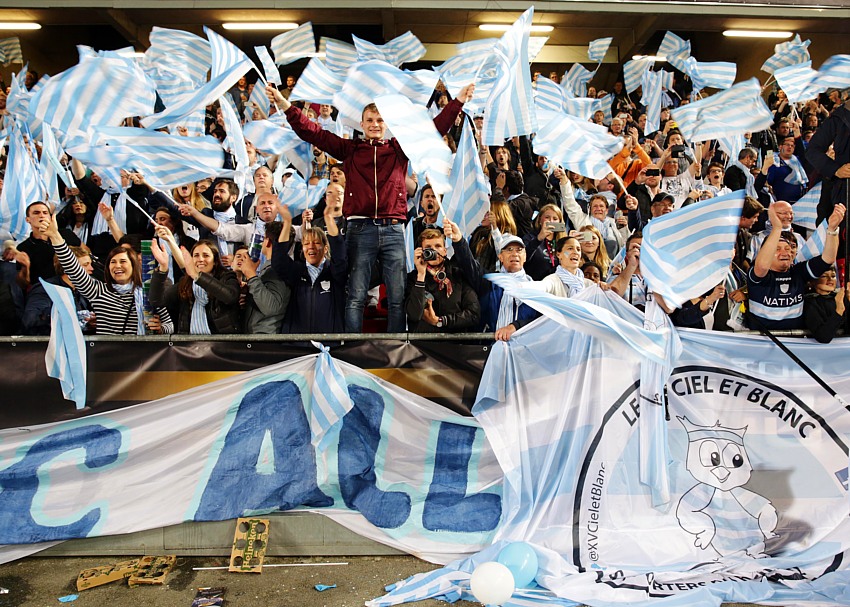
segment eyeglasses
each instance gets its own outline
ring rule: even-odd
[[[525,250],[525,248],[517,245],[515,246],[509,246],[502,249],[502,252],[517,253],[521,252]]]

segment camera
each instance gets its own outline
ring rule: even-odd
[[[671,148],[670,158],[676,158],[676,159],[685,157],[685,145],[674,145]]]
[[[426,248],[422,250],[422,258],[425,262],[430,261],[437,260],[438,256],[437,251],[431,248]]]
[[[660,169],[656,168],[648,168],[645,173],[647,177],[654,176],[660,176]]]

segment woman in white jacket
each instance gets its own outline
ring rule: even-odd
[[[624,244],[629,235],[629,230],[627,224],[627,218],[623,216],[617,219],[608,216],[609,202],[607,198],[601,195],[592,195],[589,201],[589,214],[584,212],[576,201],[571,184],[564,170],[559,168],[555,170],[555,175],[559,180],[563,207],[573,226],[577,230],[586,225],[592,225],[601,233],[608,254],[611,259],[615,257]]]
[[[585,278],[580,266],[582,259],[582,253],[580,241],[571,235],[558,240],[556,244],[557,256],[559,264],[554,273],[545,277],[541,282],[547,292],[560,297],[571,297],[577,295],[587,287],[594,285],[593,281]]]

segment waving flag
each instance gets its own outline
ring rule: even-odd
[[[777,70],[783,67],[803,63],[810,60],[810,56],[808,50],[811,41],[809,40],[802,42],[798,33],[791,41],[782,42],[776,45],[774,54],[766,60],[761,69],[766,72],[772,74]]]
[[[145,128],[156,129],[168,126],[203,108],[222,96],[241,77],[254,66],[246,55],[231,43],[208,28],[205,28],[212,50],[211,79],[198,89],[179,96],[160,113],[142,119],[142,123]]]
[[[262,116],[267,117],[270,115],[271,109],[271,104],[266,94],[264,89],[259,81],[253,88],[246,105],[246,122],[249,122],[253,120],[253,109],[257,108],[262,111]]]
[[[662,85],[662,80],[663,76],[662,72],[656,72],[649,70],[643,73],[642,90],[642,98],[641,103],[646,107],[646,124],[644,128],[644,133],[652,133],[660,129],[660,120]]]
[[[287,65],[301,58],[313,55],[316,51],[316,45],[315,38],[311,22],[306,22],[293,30],[285,32],[273,38],[270,45],[275,57],[275,63],[278,65]]]
[[[628,93],[634,92],[641,84],[643,79],[643,75],[654,65],[654,60],[649,58],[643,58],[639,59],[634,59],[626,62],[623,67],[624,73],[624,85]]]
[[[819,86],[816,81],[818,72],[811,68],[811,61],[806,61],[801,63],[790,65],[776,69],[773,73],[776,80],[779,85],[786,94],[789,101],[793,103],[807,100],[816,96],[827,88],[826,86]]]
[[[268,82],[280,86],[282,83],[279,71],[267,48],[261,45],[262,46],[255,46],[254,49],[262,65],[265,79]]]
[[[48,76],[42,77],[30,91],[24,84],[26,69],[21,69],[17,75],[13,75],[7,100],[6,109],[9,115],[13,116],[20,125],[26,125],[34,139],[41,138],[42,121],[31,114],[29,108],[33,97],[49,80]]]
[[[46,83],[30,100],[29,109],[31,116],[54,127],[58,136],[84,135],[91,127],[103,125],[118,126],[127,116],[143,116],[153,112],[155,97],[152,85],[132,60],[120,58],[86,57],[77,65],[49,79]]]
[[[332,104],[339,110],[338,122],[343,121],[344,125],[359,130],[363,108],[381,95],[399,94],[409,98],[415,104],[425,106],[431,95],[439,76],[431,70],[403,71],[382,61],[359,62],[352,67],[341,90],[335,94]]]
[[[9,133],[9,148],[4,186],[0,195],[0,232],[6,231],[11,234],[13,239],[19,240],[27,236],[30,230],[29,226],[25,221],[25,208],[32,202],[43,200],[43,193],[40,175],[35,161],[18,128],[12,127]]]
[[[589,43],[588,52],[588,56],[589,60],[598,63],[602,62],[613,40],[613,37],[607,37],[594,40]]]
[[[654,219],[644,228],[641,252],[641,272],[649,289],[662,295],[669,305],[679,307],[687,300],[701,295],[722,282],[727,274],[738,231],[745,193],[742,189],[729,194],[702,201]]]
[[[560,165],[565,169],[599,180],[611,173],[612,169],[608,163],[608,159],[614,156],[622,149],[623,143],[622,139],[609,134],[605,127],[590,123],[565,114],[556,114],[534,139],[534,148],[538,154],[548,157],[550,161]]]
[[[451,188],[448,177],[452,162],[451,152],[436,129],[433,121],[423,106],[414,104],[404,95],[385,95],[374,98],[384,120],[408,157],[414,170],[418,173],[426,175],[436,194],[442,195]]]
[[[0,61],[5,67],[13,63],[23,63],[23,56],[19,39],[16,35],[15,37],[0,39]]]
[[[340,73],[332,71],[319,58],[312,58],[302,73],[290,95],[290,100],[303,100],[323,104],[333,104],[334,95],[342,89],[346,78]]]
[[[77,410],[86,406],[86,375],[87,365],[85,345],[71,289],[55,285],[40,278],[41,284],[52,301],[51,322],[51,331],[45,356],[45,360],[48,376],[59,379],[63,395],[68,400],[74,400]]]
[[[280,125],[268,120],[258,120],[246,124],[243,129],[244,137],[251,142],[259,151],[269,154],[280,154],[285,151],[294,149],[303,143],[287,123]]]
[[[549,40],[549,38],[544,36],[530,36],[528,43],[528,58],[529,64],[533,62]]]
[[[672,32],[667,31],[659,47],[658,55],[664,56],[669,63],[681,71],[685,72],[685,62],[691,55],[691,47],[690,42],[683,39]]]
[[[44,125],[42,132],[42,152],[40,160],[40,169],[46,192],[47,199],[58,204],[62,197],[59,193],[58,183],[60,178],[71,188],[75,182],[68,169],[61,164],[59,159],[63,153],[49,125]]]
[[[731,162],[738,158],[738,155],[745,145],[744,136],[742,133],[736,135],[720,137],[717,138],[718,143],[723,151],[727,154]]]
[[[297,214],[316,205],[324,194],[330,181],[326,179],[321,180],[314,186],[309,185],[299,173],[293,173],[287,180],[284,185],[283,189],[279,196],[280,201],[289,208],[293,215]]]
[[[150,67],[163,67],[181,80],[186,79],[198,87],[205,81],[212,62],[211,46],[209,41],[189,32],[153,26],[150,36],[150,46],[145,53],[143,63]]]
[[[698,142],[750,132],[756,132],[768,128],[773,122],[773,116],[761,96],[761,88],[757,79],[753,78],[747,81],[739,83],[727,90],[693,103],[688,104],[672,110],[672,117],[677,123],[684,138],[691,141]]]
[[[821,197],[823,182],[819,183],[806,192],[793,206],[793,223],[804,228],[815,231],[817,218],[817,206]]]
[[[352,36],[357,53],[359,61],[378,60],[383,60],[398,68],[402,64],[417,61],[426,53],[426,49],[419,39],[412,32],[408,31],[383,45],[377,45],[361,39],[356,36]]]
[[[342,420],[353,406],[348,391],[348,386],[344,376],[338,368],[330,354],[329,348],[320,343],[314,341],[310,342],[321,351],[316,360],[312,391],[313,401],[310,410],[310,425],[312,437],[312,444],[320,450],[324,450],[332,438],[337,435]]]
[[[528,135],[538,130],[532,93],[531,78],[528,66],[530,25],[533,17],[533,6],[521,16],[501,38],[494,48],[498,63],[495,82],[485,105],[485,114],[482,137],[486,145],[501,145],[506,138],[518,135]]]
[[[565,108],[567,100],[567,94],[563,88],[551,80],[542,76],[538,76],[537,84],[534,95],[536,105],[538,109],[562,112]]]
[[[685,71],[691,78],[694,85],[695,89],[712,88],[723,89],[727,89],[732,86],[737,74],[737,67],[735,63],[725,62],[700,62],[691,57],[685,63]]]
[[[320,40],[319,52],[325,54],[325,63],[330,70],[337,73],[345,74],[358,59],[357,49],[353,45],[334,39],[323,37]]]
[[[250,163],[241,124],[236,113],[228,103],[220,103],[226,136],[223,143],[224,147],[234,155],[236,168],[233,172],[233,178],[239,188],[240,196],[246,192],[246,184],[252,177],[250,173]]]
[[[795,259],[795,263],[800,263],[808,260],[823,253],[826,242],[828,227],[828,220],[823,220],[809,237],[798,251]]]
[[[468,120],[464,120],[459,143],[453,162],[450,177],[452,184],[452,190],[444,196],[441,207],[446,217],[458,224],[463,234],[468,235],[476,228],[489,210],[489,185],[482,169],[472,126]]]
[[[455,97],[462,87],[474,81],[476,85],[476,99],[481,94],[481,98],[486,99],[486,95],[480,93],[478,89],[479,76],[484,76],[488,65],[495,69],[496,61],[493,52],[494,47],[499,41],[495,38],[488,38],[456,44],[456,54],[434,69],[440,74],[441,79],[446,85],[450,93]]]
[[[817,84],[826,88],[832,87],[837,88],[846,88],[850,87],[850,55],[834,55],[828,59],[820,66],[816,80]]]
[[[574,63],[565,76],[564,88],[571,92],[575,97],[585,97],[587,93],[587,85],[593,77],[596,72],[591,72],[578,63]]]

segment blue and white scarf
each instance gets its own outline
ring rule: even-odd
[[[315,284],[315,282],[323,270],[327,261],[323,259],[318,266],[314,266],[308,263],[306,265],[309,276],[311,281],[311,285]]]
[[[567,297],[572,297],[577,295],[582,292],[585,287],[585,280],[583,272],[578,268],[574,273],[570,272],[561,266],[559,265],[554,272],[564,285],[567,292]]]
[[[190,328],[190,334],[197,335],[210,335],[211,332],[206,314],[206,306],[209,301],[209,297],[206,291],[195,282],[193,282],[192,286],[194,297],[194,303],[191,311]]]
[[[213,218],[220,223],[235,223],[236,212],[232,205],[225,211],[213,211]],[[220,256],[225,256],[230,255],[232,251],[226,239],[220,236],[217,237]]]
[[[134,296],[134,303],[137,319],[137,326],[136,335],[146,335],[144,316],[144,297],[142,288],[134,286],[132,282],[123,285],[113,284],[113,289],[120,294],[126,294],[132,291]],[[128,311],[129,316],[130,311]]]
[[[799,159],[794,154],[787,160],[779,158],[781,163],[787,166],[792,170],[784,180],[787,183],[797,185],[805,185],[808,181],[806,173]]]
[[[515,321],[517,317],[517,313],[520,303],[515,298],[504,291],[501,300],[495,329],[503,328]],[[499,272],[506,274],[512,278],[519,281],[532,281],[532,278],[527,275],[524,269],[511,273],[507,272],[503,266]]]
[[[731,161],[730,166],[736,166],[742,171],[746,178],[746,194],[752,198],[758,198],[754,185],[755,179],[750,170],[739,161]]]
[[[126,234],[127,230],[126,226],[127,214],[127,197],[125,191],[110,187],[104,194],[101,202],[113,207],[113,215],[116,222],[121,231]],[[97,235],[109,231],[108,223],[98,210],[95,215],[91,231],[91,235]],[[113,206],[112,203],[112,195],[119,194]]]

